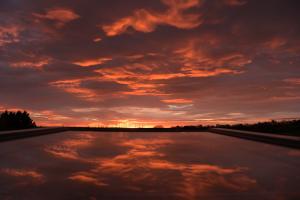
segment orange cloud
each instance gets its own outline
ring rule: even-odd
[[[81,17],[72,10],[67,8],[55,8],[49,10],[44,14],[33,13],[33,15],[37,17],[38,18],[42,19],[46,19],[50,20],[57,21],[57,26],[62,26],[69,22],[77,19]]]
[[[132,60],[136,60],[144,57],[144,55],[140,54],[136,54],[134,55],[126,56],[127,59]]]
[[[264,43],[264,46],[270,49],[275,50],[283,46],[287,43],[287,40],[285,38],[279,37],[276,37],[272,38],[268,41]]]
[[[12,67],[21,68],[29,68],[42,69],[42,67],[50,63],[50,59],[48,58],[42,58],[44,59],[40,59],[35,61],[25,61],[15,62],[11,64]]]
[[[222,69],[204,70],[200,70],[196,68],[191,67],[189,68],[183,68],[183,70],[187,73],[189,77],[208,77],[215,76],[223,74],[239,74],[243,72],[241,72],[236,70],[228,69]]]
[[[158,108],[150,108],[131,106],[121,106],[123,107],[119,107],[111,108],[111,110],[119,113],[125,116],[131,114],[132,118],[125,120],[115,120],[110,124],[119,125],[126,125],[123,127],[127,127],[127,124],[135,125],[136,127],[140,127],[140,125],[143,125],[143,127],[153,127],[156,125],[171,126],[169,125],[173,123],[167,123],[167,120],[165,122],[161,120],[163,119],[168,119],[166,118],[173,119],[175,122],[174,118],[179,118],[184,116],[188,113],[185,111],[179,110],[174,110]],[[153,116],[158,119],[153,119]],[[147,119],[141,119],[141,117],[145,118]]]
[[[150,74],[148,77],[149,80],[165,80],[174,78],[183,77],[185,76],[185,74],[179,73],[171,73],[167,74]]]
[[[93,39],[94,42],[98,42],[102,41],[102,38],[98,37],[97,37]]]
[[[99,180],[99,178],[97,178],[93,177],[93,174],[87,173],[85,172],[84,174],[83,172],[81,173],[75,174],[69,177],[70,180],[86,183],[92,184],[99,187],[105,186],[109,185]]]
[[[163,99],[165,100],[160,100],[166,103],[170,103],[181,104],[191,103],[194,101],[187,99]]]
[[[123,92],[123,94],[128,95],[143,96],[147,95],[154,96],[165,96],[169,94],[162,93],[155,89],[150,90],[148,89],[138,89],[136,90],[127,92]]]
[[[78,61],[73,63],[74,64],[84,67],[94,66],[95,65],[99,65],[111,60],[113,59],[110,58],[99,58],[95,59],[90,59]]]
[[[198,39],[196,40],[190,40],[188,44],[185,47],[177,49],[174,53],[178,56],[177,60],[184,66],[181,68],[182,74],[183,72],[186,76],[193,77],[203,77],[216,76],[220,74],[237,74],[242,73],[241,67],[251,63],[252,61],[250,58],[242,54],[243,53],[234,52],[218,55],[216,56],[211,53],[207,52],[205,48],[201,48],[202,41]]]
[[[165,95],[157,90],[158,87],[162,86],[162,84],[155,84],[147,81],[159,80],[163,80],[171,78],[176,76],[172,75],[168,76],[168,74],[151,74],[153,67],[141,64],[134,64],[134,65],[118,67],[114,68],[105,68],[96,70],[96,72],[100,73],[106,81],[107,80],[116,82],[120,84],[126,84],[133,91],[129,91],[123,92],[123,94],[128,95],[151,95],[156,96]],[[136,70],[141,70],[145,72],[145,73],[136,72],[138,71]]]
[[[11,176],[18,177],[28,177],[40,182],[43,181],[44,181],[44,175],[36,171],[32,170],[16,169],[9,168],[5,168],[0,170],[0,173],[3,173]]]
[[[194,65],[198,65],[202,66],[202,69],[208,69],[216,67],[242,67],[246,65],[251,63],[252,61],[251,59],[241,53],[235,52],[227,53],[222,55],[214,56],[212,55],[203,48],[201,48],[202,41],[200,40],[191,40],[186,46],[175,51],[173,52],[182,58],[181,62],[182,61],[184,65],[189,67]]]
[[[75,95],[86,100],[90,101],[94,101],[97,94],[93,91],[89,89],[81,87],[80,85],[82,80],[80,79],[70,79],[72,80],[67,80],[55,81],[48,84],[50,85],[59,88],[67,92]]]
[[[20,41],[19,36],[19,35],[22,30],[20,27],[15,25],[16,26],[0,26],[0,47],[11,43],[15,43]]]
[[[61,123],[57,124],[56,126],[61,126],[62,123],[61,122],[67,120],[69,120],[72,118],[63,115],[57,114],[55,112],[48,110],[43,110],[45,111],[41,111],[35,112],[33,111],[32,110],[31,115],[34,119],[38,119],[42,125],[44,120],[47,121],[47,125],[46,126],[50,125],[54,126],[52,123],[52,122],[57,121]]]
[[[176,58],[178,63],[182,65],[181,69],[177,69],[172,73],[168,72],[168,73],[161,72],[159,73],[155,73],[154,70],[158,68],[159,64],[152,65],[142,64],[141,63],[137,64],[128,65],[112,68],[105,68],[97,69],[96,72],[100,73],[105,80],[113,81],[122,84],[126,84],[133,91],[127,91],[122,94],[129,95],[134,95],[141,96],[145,95],[158,96],[164,96],[169,94],[160,92],[159,88],[165,85],[157,82],[176,78],[189,77],[205,77],[216,76],[222,74],[237,74],[241,73],[241,69],[231,69],[237,67],[241,67],[251,62],[248,58],[245,57],[241,54],[231,54],[225,55],[218,60],[212,58],[193,50],[187,50],[187,53],[184,49],[184,51],[176,51]]]
[[[156,75],[151,74],[153,69],[157,68],[157,66],[149,65],[147,65],[139,63],[140,64],[135,64],[122,66],[113,68],[105,68],[96,70],[96,72],[97,72],[103,75],[105,79],[115,81],[119,83],[128,84],[136,83],[139,80],[147,80],[151,79],[150,75],[154,80]],[[161,78],[162,79],[166,79],[162,76],[160,76]],[[136,71],[142,71],[145,73],[138,72]],[[156,79],[160,79],[160,78],[156,78]],[[132,80],[133,82],[130,81]]]
[[[200,5],[199,0],[188,0],[184,1],[180,0],[163,0],[161,1],[169,7],[166,12],[161,13],[152,11],[149,11],[145,9],[139,9],[134,12],[133,16],[126,17],[121,19],[110,25],[106,25],[102,26],[102,30],[103,29],[107,36],[115,36],[124,33],[130,26],[137,31],[143,32],[148,33],[146,32],[151,32],[155,30],[156,26],[161,25],[167,25],[176,27],[180,29],[191,29],[198,26],[203,22],[200,18],[200,14],[183,14],[188,9]]]

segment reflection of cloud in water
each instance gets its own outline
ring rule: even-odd
[[[77,160],[75,159],[80,159],[80,158],[77,152],[73,149],[68,148],[64,146],[56,145],[54,145],[50,147],[46,147],[45,150],[47,152],[55,156],[56,157],[67,159],[72,159]]]
[[[173,141],[169,139],[165,138],[160,138],[156,139],[132,139],[121,142],[119,145],[127,146],[137,150],[140,149],[138,150],[148,149],[146,150],[156,149],[162,146],[173,143]]]
[[[145,191],[145,188],[151,188],[152,191],[158,191],[163,190],[182,198],[195,199],[201,196],[210,195],[211,189],[217,188],[242,192],[250,189],[256,185],[256,181],[246,175],[247,169],[242,167],[226,168],[215,165],[194,163],[189,164],[182,162],[172,162],[167,160],[169,156],[162,152],[162,147],[172,144],[176,144],[176,140],[167,137],[162,138],[158,137],[133,139],[119,135],[119,139],[115,140],[115,145],[129,148],[122,154],[110,158],[96,157],[91,158],[85,157],[79,153],[80,149],[87,148],[95,148],[94,144],[95,137],[89,134],[81,134],[76,138],[63,141],[58,145],[47,147],[45,150],[52,155],[59,158],[75,160],[81,162],[91,163],[93,167],[88,170],[75,172],[70,175],[69,179],[77,182],[92,184],[98,187],[109,186],[113,187],[116,182],[112,183],[113,179],[123,183],[115,188],[123,187],[133,191]],[[166,184],[161,187],[156,184]]]
[[[78,153],[78,149],[87,147],[91,146],[91,144],[94,140],[95,138],[96,137],[91,134],[76,134],[76,137],[72,139],[67,139],[69,140],[62,141],[62,143],[58,145],[54,145],[48,146],[44,149],[46,152],[51,154],[55,156],[56,157],[64,159],[83,160],[85,159],[81,157],[80,157]]]
[[[256,185],[256,180],[250,178],[244,174],[247,169],[239,168],[222,168],[217,166],[209,165],[185,165],[180,171],[183,177],[182,187],[178,188],[180,192],[177,194],[180,196],[185,197],[189,199],[196,199],[197,195],[201,194],[202,196],[211,194],[207,191],[211,188],[218,187],[224,188],[228,190],[241,191],[246,191]]]
[[[175,163],[153,157],[146,157],[130,154],[134,150],[130,150],[128,154],[118,156],[112,159],[103,160],[97,169],[91,170],[96,174],[108,174],[117,175],[125,179],[127,179],[131,187],[139,188],[139,184],[145,182],[154,184],[158,181],[166,182],[167,185],[170,180],[162,180],[159,171],[166,171],[164,172],[172,171],[177,172],[182,179],[175,179],[181,181],[178,183],[169,183],[168,187],[173,185],[177,188],[170,188],[177,191],[176,195],[190,199],[195,199],[199,194],[203,195],[209,189],[215,187],[222,187],[230,190],[241,191],[245,191],[255,186],[256,182],[255,180],[250,178],[244,174],[248,170],[245,168],[223,168],[218,166],[205,164],[193,164]]]

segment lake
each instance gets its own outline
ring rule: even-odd
[[[86,199],[90,200],[101,199],[185,199],[189,200],[198,199],[271,199],[300,199],[300,172],[300,150],[291,149],[207,132],[191,133],[136,133],[82,132],[68,132],[55,134],[12,141],[0,143],[0,199]]]

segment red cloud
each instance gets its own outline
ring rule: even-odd
[[[98,65],[102,64],[113,59],[109,58],[97,58],[95,59],[88,59],[74,62],[73,64],[75,64],[83,67],[87,67],[91,66]]]
[[[226,73],[236,74],[241,73],[241,67],[251,63],[253,61],[249,57],[241,53],[237,52],[228,52],[220,54],[214,54],[213,52],[209,52],[206,48],[201,48],[202,40],[190,40],[188,44],[181,48],[180,48],[174,52],[178,57],[178,62],[182,63],[182,73],[186,74],[186,76],[195,77],[204,77],[215,76],[221,74],[228,74]],[[215,46],[213,43],[211,46]]]
[[[43,182],[45,178],[44,175],[34,170],[28,169],[19,169],[7,168],[3,168],[5,169],[1,169],[0,172],[1,173],[7,174],[7,175],[15,177],[27,177],[33,179],[35,181],[39,182]]]
[[[166,100],[161,100],[166,103],[170,103],[181,104],[191,103],[194,101],[187,99],[164,99]]]
[[[19,33],[23,30],[18,26],[1,26],[0,24],[0,47],[5,45],[11,43],[19,42]]]
[[[161,1],[169,7],[167,11],[162,13],[147,10],[143,9],[136,10],[132,16],[126,17],[121,19],[110,25],[106,25],[102,27],[105,33],[109,36],[115,36],[123,33],[130,27],[134,28],[136,31],[145,32],[145,33],[154,31],[157,25],[168,25],[176,27],[182,29],[191,29],[198,26],[203,22],[200,18],[200,14],[184,14],[184,11],[188,9],[200,5],[199,0],[189,0],[185,1],[179,0],[163,0]]]
[[[38,59],[34,61],[20,61],[11,63],[12,68],[13,67],[20,68],[27,68],[42,69],[43,67],[44,66],[50,63],[51,59],[47,58],[40,58],[42,59]]]
[[[62,80],[49,83],[50,86],[56,87],[61,89],[65,91],[66,92],[73,94],[88,101],[95,101],[95,97],[98,95],[95,92],[89,89],[81,87],[80,85],[82,80],[80,79],[72,79],[70,80]]]
[[[76,19],[80,18],[80,16],[70,9],[64,8],[54,8],[56,9],[51,9],[49,10],[44,14],[33,13],[33,15],[41,19],[46,19],[56,21],[58,26],[62,26],[67,23]]]

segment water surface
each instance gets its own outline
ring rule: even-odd
[[[300,180],[299,170],[300,166],[300,151],[206,132],[196,133],[115,133],[93,132],[66,132],[57,134],[0,143],[0,199],[88,199],[92,200],[97,199],[189,199],[300,199],[300,194],[299,190]]]

